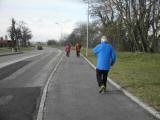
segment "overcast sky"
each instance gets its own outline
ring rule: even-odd
[[[17,21],[21,21],[23,20],[31,30],[33,35],[32,41],[46,41],[46,40],[54,38],[55,39],[59,39],[60,37],[61,32],[64,34],[68,34],[72,32],[73,29],[78,22],[83,22],[87,21],[87,5],[79,0],[0,0],[0,36],[4,37],[7,33],[7,29],[11,23],[11,18],[13,17]]]

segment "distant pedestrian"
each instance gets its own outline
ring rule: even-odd
[[[100,88],[99,91],[100,93],[108,91],[107,90],[107,81],[108,73],[111,67],[112,66],[113,66],[116,60],[116,54],[114,49],[111,44],[109,44],[107,39],[106,36],[102,36],[101,39],[101,43],[96,46],[93,51],[95,55],[96,54],[98,57],[98,59],[96,69],[96,75],[98,84]]]
[[[80,55],[81,48],[81,44],[78,42],[76,45],[76,54],[78,58]]]
[[[65,47],[66,55],[68,58],[70,56],[71,46],[70,42],[69,44],[68,42]]]

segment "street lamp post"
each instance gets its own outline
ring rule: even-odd
[[[60,41],[62,38],[62,25],[61,24],[56,22],[55,24],[59,25],[60,27]]]
[[[86,48],[86,56],[88,56],[88,43],[89,39],[88,41],[89,37],[89,0],[88,1],[88,5],[87,8],[88,6],[87,10],[88,8],[87,13],[87,35]]]

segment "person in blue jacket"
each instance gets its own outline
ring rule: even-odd
[[[96,46],[93,50],[94,54],[98,56],[97,66],[96,67],[96,75],[98,84],[100,88],[99,91],[100,93],[108,91],[107,90],[107,79],[108,73],[111,68],[111,66],[113,66],[116,60],[116,53],[114,49],[111,44],[109,44],[107,39],[106,36],[102,36],[101,39],[101,43]]]

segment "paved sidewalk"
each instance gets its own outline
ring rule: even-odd
[[[98,92],[98,88],[96,80],[95,72],[82,57],[78,58],[74,55],[76,54],[72,52],[71,57],[67,58],[66,55],[63,59],[62,62],[53,79],[50,84],[46,100],[44,112],[44,120],[157,120],[154,118],[148,113],[136,104],[133,102],[120,91],[111,85],[109,85],[109,92],[106,93],[108,94],[99,94]]]

